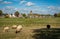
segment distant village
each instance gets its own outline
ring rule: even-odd
[[[49,18],[54,17],[52,15],[48,14],[47,15],[39,14],[35,13],[37,14],[33,13],[33,11],[29,11],[31,12],[28,14],[19,14],[18,10],[17,12],[16,12],[13,14],[7,14],[2,16],[4,18],[5,17],[6,18],[10,17],[8,18],[44,18],[51,17]],[[1,15],[0,17],[1,18]]]

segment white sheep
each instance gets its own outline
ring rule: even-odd
[[[22,25],[18,25],[16,29],[16,33],[19,33],[22,29],[23,28]]]
[[[9,31],[9,27],[4,27],[3,32],[8,32]]]
[[[17,27],[17,25],[13,25],[12,28],[12,29],[16,29]]]

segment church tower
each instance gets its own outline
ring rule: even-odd
[[[32,11],[30,11],[30,14],[32,14]]]

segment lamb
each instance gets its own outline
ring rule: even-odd
[[[22,29],[23,28],[22,25],[18,25],[16,29],[16,33],[19,33]]]
[[[3,33],[4,32],[8,32],[9,31],[9,27],[4,27]]]
[[[17,27],[17,25],[13,25],[12,28],[12,29],[16,29]]]

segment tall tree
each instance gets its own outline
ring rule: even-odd
[[[17,10],[14,15],[17,17],[19,17],[19,12]]]
[[[3,12],[4,11],[0,10],[0,16],[2,16]]]

